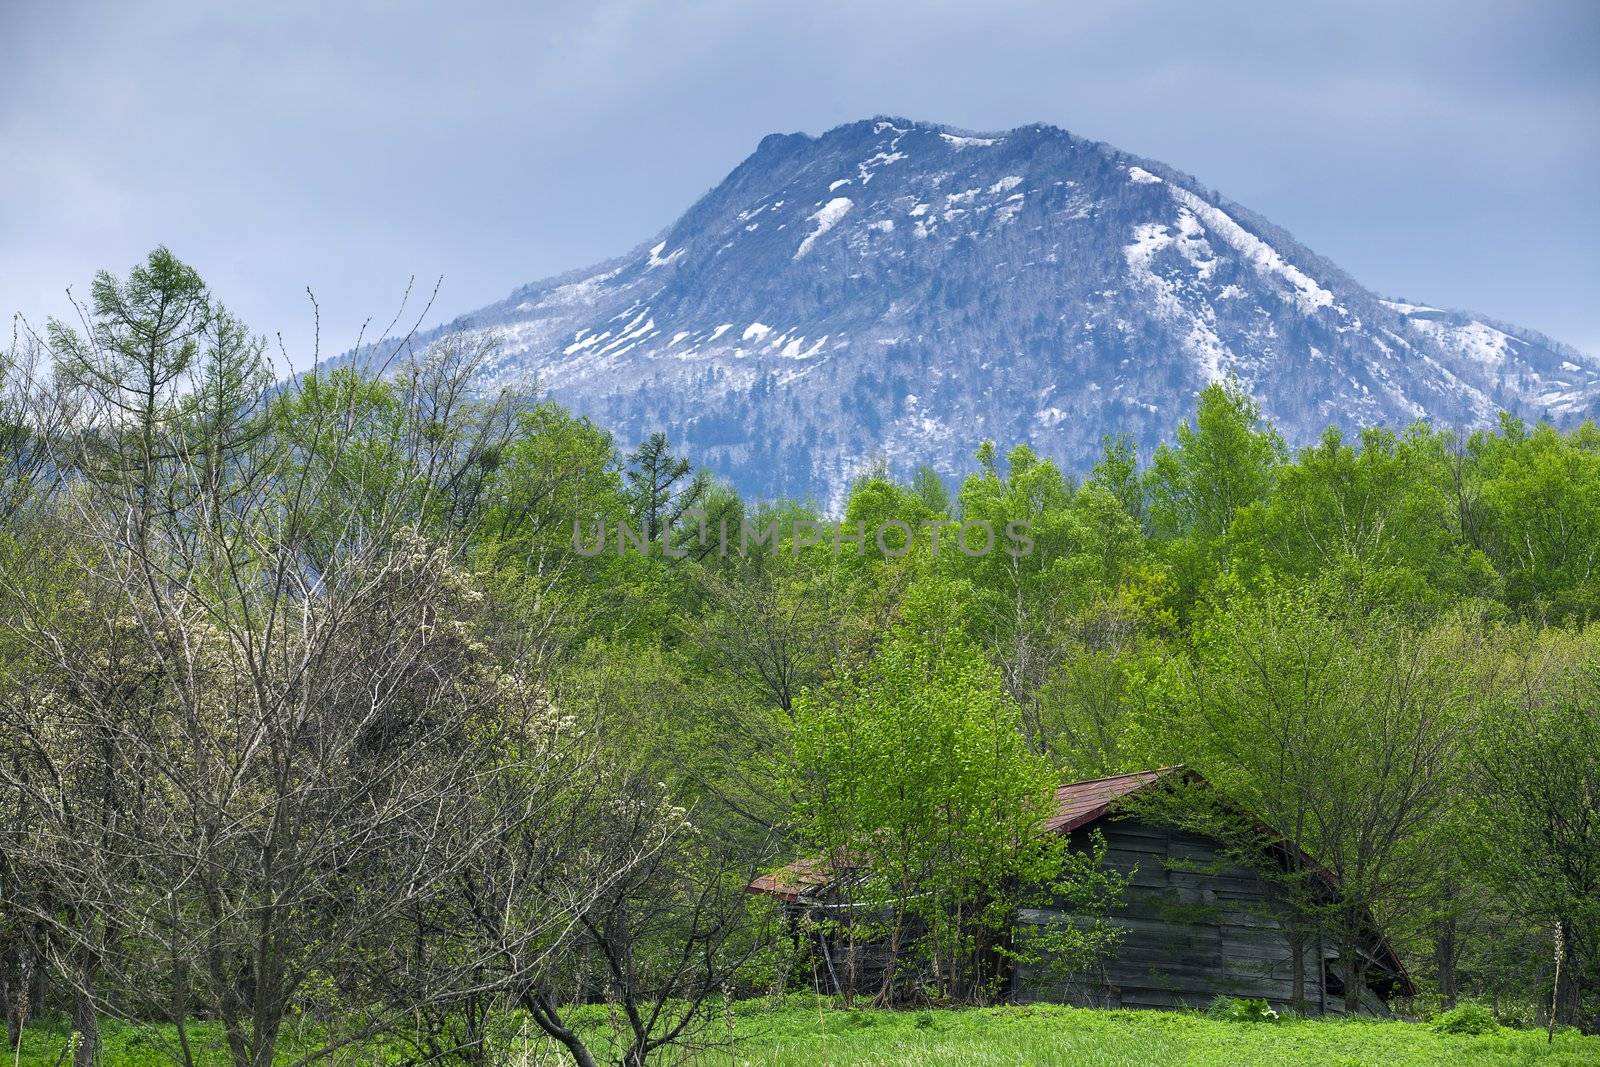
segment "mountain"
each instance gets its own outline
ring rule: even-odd
[[[1129,431],[1146,451],[1190,414],[1199,388],[1230,376],[1254,395],[1291,443],[1309,443],[1327,426],[1487,425],[1502,409],[1567,425],[1600,411],[1600,361],[1531,332],[1458,311],[1381,299],[1278,227],[1171,168],[1041,124],[983,136],[901,119],[880,118],[842,126],[819,137],[775,134],[669,228],[617,260],[518,289],[506,299],[439,328],[498,339],[486,384],[533,375],[548,393],[613,430],[625,446],[658,428],[748,494],[806,496],[836,507],[854,472],[877,456],[901,472],[925,460],[947,475],[969,469],[979,442],[1026,443],[1075,470],[1091,464],[1106,432]]]

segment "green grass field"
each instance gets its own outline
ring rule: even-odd
[[[1600,1039],[1561,1035],[1548,1047],[1545,1033],[1507,1030],[1480,1037],[1443,1036],[1422,1025],[1393,1022],[1348,1022],[1296,1021],[1262,1024],[1217,1022],[1199,1014],[1133,1011],[1095,1011],[1049,1006],[1032,1006],[929,1013],[834,1012],[820,1025],[817,1015],[791,1009],[767,1017],[765,1030],[736,1052],[738,1062],[788,1067],[819,1064],[948,1065],[952,1067],[995,1067],[1021,1064],[1096,1067],[1161,1065],[1338,1065],[1445,1064],[1461,1067],[1496,1064],[1600,1065]]]
[[[692,1063],[760,1067],[812,1067],[847,1064],[892,1067],[993,1067],[1019,1065],[1100,1067],[1290,1065],[1346,1067],[1418,1064],[1454,1067],[1531,1064],[1571,1067],[1600,1064],[1600,1039],[1564,1033],[1550,1046],[1543,1031],[1504,1030],[1484,1036],[1444,1036],[1419,1023],[1288,1021],[1275,1024],[1223,1023],[1198,1014],[1091,1010],[1040,1006],[924,1012],[844,1011],[788,1006],[776,1010],[755,1001],[738,1006],[731,1019],[734,1047],[703,1054]],[[163,1067],[162,1032],[107,1023],[103,1067]],[[68,1033],[62,1024],[41,1023],[30,1027],[20,1058],[21,1067],[54,1067]],[[549,1067],[566,1062],[541,1040],[504,1044],[498,1061],[508,1067]],[[346,1065],[393,1063],[395,1059],[371,1048],[330,1061]],[[198,1023],[194,1030],[210,1051],[207,1062],[224,1063],[215,1027]],[[715,1027],[719,1036],[731,1026],[725,1020]]]

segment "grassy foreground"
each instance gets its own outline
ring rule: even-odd
[[[788,1067],[822,1064],[945,1065],[949,1067],[994,1067],[1025,1064],[1054,1067],[1146,1067],[1151,1064],[1232,1067],[1240,1065],[1338,1065],[1445,1064],[1456,1066],[1513,1064],[1600,1065],[1600,1039],[1559,1034],[1553,1046],[1547,1046],[1545,1033],[1507,1030],[1479,1037],[1438,1035],[1424,1025],[1393,1022],[1288,1021],[1275,1024],[1219,1022],[1197,1013],[1089,1010],[1039,1005],[916,1014],[879,1012],[831,1013],[824,1037],[816,1014],[789,1010],[769,1016],[765,1032],[737,1051],[737,1062]]]
[[[1404,1065],[1496,1065],[1535,1064],[1565,1067],[1600,1065],[1600,1039],[1564,1033],[1548,1046],[1544,1032],[1505,1030],[1482,1036],[1439,1035],[1425,1025],[1396,1022],[1287,1021],[1274,1024],[1220,1022],[1195,1013],[1096,1011],[1043,1005],[913,1013],[787,1007],[776,1009],[751,1001],[738,1006],[731,1021],[735,1047],[703,1054],[694,1063],[735,1067],[815,1067],[846,1064],[891,1067],[1078,1067],[1147,1067],[1152,1064],[1233,1067],[1244,1065],[1310,1065],[1337,1067]],[[136,1028],[108,1021],[104,1033],[104,1067],[167,1067],[162,1045],[171,1028]],[[54,1067],[68,1033],[63,1024],[42,1022],[30,1026],[20,1058],[21,1067]],[[497,1059],[507,1067],[550,1067],[567,1062],[543,1041],[513,1041]],[[190,1033],[210,1049],[206,1060],[221,1067],[226,1061],[214,1026],[196,1023]],[[370,1048],[324,1062],[369,1066],[399,1059]]]

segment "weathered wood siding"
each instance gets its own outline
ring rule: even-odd
[[[1013,998],[1119,1007],[1204,1007],[1217,995],[1265,999],[1280,1009],[1290,1005],[1293,991],[1290,946],[1281,926],[1281,894],[1256,874],[1223,858],[1214,842],[1193,834],[1134,821],[1103,820],[1095,826],[1106,837],[1107,865],[1132,876],[1125,903],[1109,920],[1126,931],[1120,949],[1096,973],[1068,982],[1026,966],[1016,967],[1011,981]],[[1305,949],[1305,996],[1311,1010],[1343,1011],[1336,997],[1322,995],[1323,970],[1316,942]],[[1019,924],[1058,922],[1069,918],[1067,911],[1038,907],[1019,914]],[[1074,834],[1074,844],[1087,847],[1087,834]]]

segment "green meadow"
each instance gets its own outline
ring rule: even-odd
[[[1152,1064],[1215,1067],[1302,1065],[1322,1067],[1386,1067],[1411,1064],[1456,1067],[1533,1064],[1567,1067],[1600,1064],[1600,1039],[1561,1031],[1551,1043],[1543,1030],[1502,1029],[1483,1035],[1444,1034],[1424,1022],[1287,1020],[1273,1024],[1218,1021],[1198,1012],[1104,1011],[1042,1005],[911,1012],[782,1006],[751,1000],[716,1021],[707,1037],[717,1045],[678,1062],[741,1067],[816,1067],[820,1065],[877,1065],[881,1067],[1145,1067]],[[137,1027],[107,1021],[104,1027],[104,1067],[163,1067],[170,1062],[165,1045],[175,1039],[172,1027]],[[547,1039],[506,1027],[488,1061],[506,1067],[545,1067],[568,1062]],[[44,1020],[28,1027],[18,1067],[56,1067],[69,1032],[63,1022]],[[394,1043],[351,1050],[329,1061],[345,1065],[418,1063],[413,1048]],[[219,1029],[199,1022],[189,1029],[204,1063],[226,1063]],[[292,1035],[280,1048],[279,1064],[294,1064],[297,1043]],[[603,1047],[604,1018],[597,1014],[588,1020],[597,1045]]]

